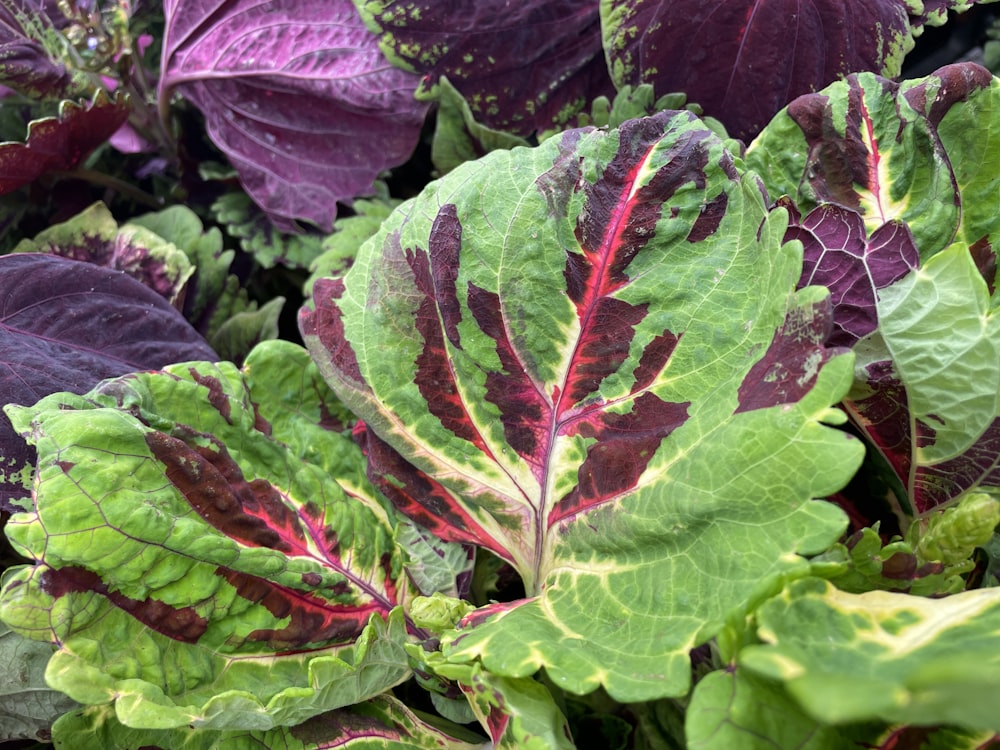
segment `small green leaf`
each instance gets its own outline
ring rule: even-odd
[[[77,704],[63,694],[48,687],[44,680],[45,667],[54,650],[51,645],[29,640],[0,623],[0,705],[0,741],[19,739],[48,739],[50,726],[62,714],[74,708]]]
[[[834,727],[825,726],[803,712],[780,686],[741,669],[716,671],[707,675],[696,685],[686,712],[685,731],[688,750],[836,750],[856,750],[860,746]]]

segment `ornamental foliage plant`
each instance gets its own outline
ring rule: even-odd
[[[1,504],[5,536],[0,594],[0,740],[81,750],[302,748],[757,749],[980,748],[1000,743],[1000,332],[995,251],[1000,235],[1000,79],[973,61],[904,77],[906,57],[929,29],[988,14],[977,2],[668,2],[462,2],[175,0],[159,4],[0,0],[0,206]]]

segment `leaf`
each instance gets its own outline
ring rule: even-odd
[[[877,309],[880,328],[876,340],[863,342],[865,353],[859,362],[859,383],[846,404],[856,423],[865,430],[899,476],[915,513],[922,513],[977,487],[997,487],[1000,480],[997,462],[1000,415],[996,390],[989,382],[1000,376],[1000,361],[996,346],[1000,338],[1000,321],[990,307],[989,292],[968,248],[959,242],[929,259],[921,268],[879,292]]]
[[[160,295],[121,272],[49,255],[27,254],[0,256],[0,295],[5,299],[0,330],[0,404],[30,404],[55,391],[85,392],[102,379],[137,370],[156,368],[193,357],[216,358],[207,344]],[[4,418],[0,419],[0,454],[3,458],[0,506],[9,510],[13,501],[26,496],[35,454]]]
[[[383,199],[354,201],[353,209],[356,215],[339,218],[335,223],[334,232],[323,240],[321,253],[313,259],[309,265],[310,275],[303,287],[304,294],[310,297],[315,280],[328,276],[342,275],[352,264],[358,250],[365,240],[377,232],[383,221],[401,201],[387,198]]]
[[[871,73],[853,74],[817,93],[801,96],[775,117],[747,149],[747,164],[760,173],[768,190],[774,197],[787,194],[805,212],[826,201],[860,212],[869,233],[889,222],[899,219],[908,225],[923,261],[963,235],[971,244],[979,240],[992,244],[993,236],[971,228],[992,220],[978,203],[1000,200],[1000,188],[979,166],[997,150],[993,143],[983,144],[981,134],[997,128],[1000,86],[986,69],[972,63],[960,63],[943,67],[925,78],[896,83]]]
[[[250,299],[236,274],[229,273],[235,256],[234,250],[224,250],[221,231],[214,227],[206,231],[199,217],[185,206],[174,206],[164,210],[133,218],[127,226],[138,226],[149,230],[177,246],[194,265],[194,272],[185,289],[183,313],[209,341],[221,358],[238,363],[243,361],[258,342],[278,338],[278,320],[285,300],[277,296],[258,308],[258,302]]]
[[[50,227],[31,239],[22,240],[15,248],[13,252],[28,253],[46,253],[86,262],[123,272],[155,291],[176,307],[182,308],[187,281],[195,271],[187,256],[169,242],[142,227],[126,225],[120,228],[105,204],[99,201],[67,221]]]
[[[798,286],[822,285],[830,289],[833,307],[834,329],[827,341],[830,345],[852,347],[878,328],[877,299],[879,292],[919,266],[919,253],[907,225],[899,220],[881,225],[868,236],[862,216],[854,211],[835,204],[821,204],[802,219],[791,200],[783,199],[777,203],[789,211],[791,219],[784,240],[800,240],[803,245],[803,272]]]
[[[354,0],[368,27],[379,36],[380,47],[392,63],[423,75],[417,97],[437,99],[437,85],[443,77],[464,97],[475,120],[488,128],[525,136],[565,124],[594,97],[613,94],[600,43],[600,24],[597,3],[557,0],[541,3],[522,0],[512,3],[507,0],[467,0],[404,2],[397,0]]]
[[[733,136],[749,142],[779,110],[796,97],[817,90],[852,72],[869,71],[891,77],[899,74],[904,55],[915,46],[907,4],[901,0],[821,0],[814,2],[771,0],[742,0],[738,2],[704,3],[697,0],[602,0],[600,5],[604,45],[615,86],[653,84],[658,94],[679,90],[703,107],[706,114],[720,119]]]
[[[399,604],[406,598],[406,585],[389,515],[363,478],[359,451],[347,435],[324,428],[322,382],[299,369],[298,380],[286,379],[289,348],[304,356],[303,349],[283,343],[253,354],[242,372],[230,363],[187,363],[104,382],[85,397],[55,393],[32,407],[7,407],[14,426],[37,445],[39,455],[32,509],[12,516],[5,530],[16,549],[39,562],[7,577],[0,598],[0,617],[21,634],[59,644],[46,672],[47,682],[85,705],[113,704],[120,721],[135,728],[267,729],[297,723],[334,708],[361,702],[404,680],[410,674],[402,645],[407,629]]]
[[[823,725],[803,712],[781,687],[742,669],[714,671],[704,677],[695,687],[686,713],[685,732],[688,750],[728,750],[733,747],[742,750],[856,750],[861,746],[835,727]]]
[[[67,100],[60,103],[58,116],[35,120],[29,123],[26,140],[22,143],[10,142],[0,144],[0,195],[6,194],[37,179],[48,172],[73,170],[96,148],[105,142],[127,119],[130,107],[127,97],[119,92],[111,97],[100,89],[89,103],[81,104]]]
[[[164,5],[166,20],[162,77],[160,83],[161,112],[175,90],[203,112],[210,139],[224,152],[238,172],[244,189],[281,229],[290,230],[299,219],[329,231],[336,214],[336,203],[371,194],[378,173],[405,162],[416,145],[428,105],[413,100],[418,77],[392,67],[379,52],[376,38],[369,33],[349,0],[282,0],[264,5],[247,0],[224,3],[201,0],[172,0]]]
[[[388,696],[380,696],[360,705],[321,714],[293,727],[279,727],[268,730],[234,731],[215,731],[183,728],[166,730],[135,729],[122,725],[109,707],[92,707],[63,716],[54,729],[54,737],[77,750],[130,750],[137,747],[169,748],[173,750],[257,750],[261,748],[281,748],[285,750],[320,750],[333,747],[355,750],[405,750],[424,748],[428,750],[487,750],[484,744],[463,741],[428,723],[400,702]]]
[[[67,66],[63,56],[70,46],[59,32],[54,22],[60,16],[52,3],[35,0],[6,0],[0,6],[0,84],[32,98],[65,99],[83,94],[93,88],[86,76]]]
[[[225,227],[228,235],[239,240],[241,249],[251,255],[262,268],[271,268],[278,264],[291,268],[307,268],[321,252],[323,236],[316,234],[290,234],[281,232],[262,210],[253,204],[250,196],[240,190],[223,195],[213,203],[210,210],[217,221]]]
[[[0,742],[16,739],[33,739],[44,741],[50,737],[49,731],[52,724],[60,715],[74,708],[76,704],[65,696],[47,687],[43,678],[45,666],[54,649],[50,646],[29,640],[0,624],[0,663],[3,667],[0,677],[0,696],[4,696],[0,712]]]
[[[529,145],[527,140],[519,136],[489,127],[477,122],[468,102],[443,75],[438,82],[438,107],[436,115],[436,125],[432,143],[431,158],[435,168],[440,174],[445,174],[466,161],[474,160],[495,149]]]
[[[1000,688],[996,669],[1000,615],[1000,589],[980,589],[934,599],[878,591],[859,594],[846,594],[815,578],[794,582],[782,595],[768,601],[758,610],[759,634],[768,645],[748,646],[739,657],[741,666],[760,676],[783,683],[792,697],[816,720],[829,724],[874,720],[922,726],[944,724],[968,729],[997,731],[1000,726],[995,707]]]
[[[851,360],[821,346],[829,330],[828,297],[821,288],[792,292],[802,266],[796,245],[782,246],[784,213],[766,213],[756,176],[746,176],[720,140],[691,114],[673,112],[627,122],[619,131],[569,130],[534,149],[500,150],[460,167],[399,208],[364,246],[345,277],[319,281],[300,323],[308,348],[338,395],[365,423],[358,428],[376,484],[399,508],[446,540],[483,546],[519,571],[529,598],[485,607],[443,642],[449,660],[474,661],[499,676],[526,677],[544,665],[558,686],[582,694],[602,685],[620,702],[683,694],[689,686],[688,650],[711,637],[753,584],[795,563],[795,554],[823,551],[843,531],[844,517],[831,504],[811,502],[843,486],[860,461],[860,444],[822,424],[844,420],[830,405],[840,398],[850,378]],[[719,556],[752,527],[752,554]]]

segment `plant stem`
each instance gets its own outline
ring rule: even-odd
[[[96,185],[116,191],[142,205],[158,210],[164,208],[165,202],[162,198],[158,198],[144,191],[132,184],[118,178],[95,170],[84,168],[79,168],[72,171],[58,171],[53,173],[53,177],[67,179],[81,179]]]

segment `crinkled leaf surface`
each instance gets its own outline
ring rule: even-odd
[[[982,242],[991,247],[997,241],[991,233],[1000,187],[990,166],[1000,157],[997,139],[990,137],[1000,126],[1000,83],[984,68],[969,62],[945,66],[928,77],[897,83],[870,73],[851,75],[815,94],[802,95],[777,115],[747,149],[747,165],[759,172],[774,199],[787,193],[804,212],[829,201],[862,213],[869,233],[893,219],[907,223],[923,260],[960,238],[972,245]]]
[[[868,235],[862,216],[857,212],[832,203],[822,204],[802,218],[790,200],[783,199],[778,203],[787,208],[791,217],[785,239],[802,241],[804,263],[799,286],[820,285],[830,289],[833,307],[834,329],[828,340],[829,344],[851,347],[878,328],[877,298],[879,292],[917,268],[919,264],[919,252],[905,223],[896,220],[882,225]]]
[[[104,378],[194,358],[215,358],[215,354],[195,330],[157,293],[123,273],[87,263],[41,254],[0,256],[0,294],[4,301],[0,322],[0,389],[3,403],[29,404],[55,391],[85,392]],[[29,480],[34,453],[3,416],[0,420],[0,454],[3,458],[0,504],[9,510],[11,501],[27,496],[25,480]]]
[[[34,508],[11,517],[6,531],[14,547],[40,563],[15,570],[4,580],[0,616],[19,633],[59,644],[45,674],[48,682],[85,705],[113,703],[119,720],[127,726],[153,728],[263,729],[294,724],[330,709],[363,701],[408,677],[409,671],[401,643],[407,631],[399,604],[407,587],[389,516],[364,479],[360,452],[349,436],[323,427],[330,395],[317,399],[318,376],[299,366],[299,378],[288,377],[287,359],[304,360],[302,348],[275,342],[250,358],[241,372],[231,364],[190,363],[104,382],[86,396],[53,394],[32,407],[7,407],[14,425],[38,447]]]
[[[743,602],[752,584],[795,561],[794,553],[823,550],[843,529],[843,517],[832,505],[810,501],[840,488],[858,466],[861,445],[821,423],[843,420],[832,408],[850,381],[851,359],[821,346],[830,325],[828,296],[819,287],[793,292],[802,267],[797,245],[782,246],[784,213],[767,213],[755,175],[741,178],[742,167],[703,123],[686,111],[626,122],[619,131],[571,130],[534,148],[497,152],[453,171],[395,212],[362,250],[345,278],[319,281],[300,323],[311,352],[341,398],[367,425],[362,434],[372,475],[397,506],[444,538],[486,547],[517,567],[530,598],[477,612],[445,648],[453,660],[480,659],[489,671],[519,678],[545,665],[558,685],[583,693],[603,684],[620,701],[686,692],[689,681],[688,649],[713,635],[726,611]]]
[[[405,750],[425,748],[429,750],[486,750],[485,744],[463,741],[426,722],[400,702],[388,696],[380,696],[359,705],[323,713],[295,726],[253,731],[214,731],[184,728],[168,730],[136,729],[122,725],[108,707],[92,707],[63,716],[54,727],[54,738],[77,750],[101,750],[152,747],[173,750],[259,750],[263,748],[281,748],[285,750],[322,750],[332,748],[345,748],[349,750]]]
[[[66,222],[49,227],[34,238],[22,240],[15,248],[13,252],[47,253],[122,271],[155,291],[180,309],[183,305],[187,281],[195,270],[186,254],[165,239],[139,226],[127,225],[120,228],[105,204],[98,202]]]
[[[396,63],[423,75],[420,92],[427,97],[443,76],[463,95],[476,121],[492,128],[523,135],[563,125],[597,96],[613,93],[601,45],[598,3],[573,0],[552,0],[542,3],[531,0],[422,0],[414,2],[395,0],[354,0],[368,26],[378,33],[382,50]]]
[[[818,94],[801,97],[776,118],[747,151],[748,163],[758,168],[771,194],[788,193],[803,206],[826,200],[801,219],[793,219],[787,238],[801,239],[805,248],[805,272],[800,284],[819,283],[830,287],[834,301],[835,343],[853,346],[858,356],[855,387],[847,404],[855,421],[866,432],[898,477],[903,503],[919,514],[979,485],[996,486],[996,382],[999,364],[993,351],[996,327],[990,311],[996,306],[996,242],[1000,224],[994,207],[1000,203],[1000,183],[995,178],[997,139],[990,135],[1000,129],[1000,84],[978,65],[950,65],[923,79],[895,84],[872,75],[851,76]]]
[[[704,108],[706,114],[721,119],[732,136],[750,141],[778,111],[796,97],[819,89],[849,73],[871,71],[891,77],[899,74],[903,57],[914,45],[907,3],[903,0],[793,0],[730,0],[724,3],[706,3],[699,0],[602,0],[600,7],[609,67],[617,86],[653,83],[659,95],[680,90]]]
[[[98,146],[105,142],[127,120],[129,109],[128,98],[119,92],[111,97],[99,90],[91,102],[83,104],[68,100],[60,104],[58,115],[29,122],[26,140],[22,143],[16,142],[0,143],[0,195],[10,192],[51,171],[68,171],[74,169]]]
[[[768,645],[746,647],[739,658],[741,666],[755,673],[784,683],[790,695],[814,718],[829,724],[876,720],[893,723],[928,725],[942,724],[982,730],[1000,730],[1000,719],[995,710],[1000,690],[1000,672],[997,667],[1000,650],[1000,589],[978,589],[936,599],[877,591],[860,594],[842,593],[825,581],[808,579],[793,583],[782,595],[768,601],[758,610],[759,634]]]
[[[306,220],[328,231],[336,214],[336,203],[371,193],[378,173],[406,161],[415,146],[428,105],[412,98],[419,79],[411,73],[393,67],[379,51],[377,38],[366,29],[351,0],[282,0],[262,4],[253,0],[170,0],[163,5],[167,21],[160,88],[161,103],[175,91],[191,101],[204,113],[210,138],[228,156],[248,194],[283,228],[290,228],[296,219]]]

